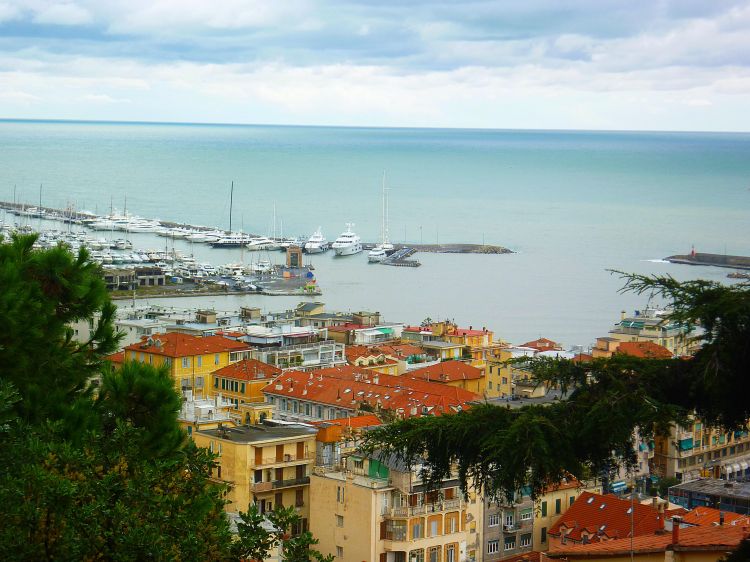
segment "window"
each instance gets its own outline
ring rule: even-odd
[[[570,496],[569,501],[569,505],[572,506],[574,504],[575,500],[575,496]]]
[[[506,537],[504,541],[504,550],[510,550],[514,549],[516,545],[516,541],[515,537]]]
[[[438,525],[438,521],[436,520],[432,520],[434,521],[430,521],[430,537],[434,537],[439,535]]]
[[[336,546],[336,557],[339,559],[343,559],[343,547],[339,546]]]
[[[220,354],[216,353],[214,357],[214,363],[215,365],[219,365],[220,363]]]
[[[203,388],[204,382],[204,377],[200,376],[196,376],[195,380],[195,384],[196,388]]]
[[[521,516],[520,517],[522,521],[527,521],[531,519],[533,515],[533,511],[530,509],[521,512]]]
[[[524,534],[526,535],[521,535],[520,540],[520,546],[523,547],[527,547],[531,545],[531,542],[532,538],[531,534]]]
[[[514,517],[512,513],[506,513],[505,516],[504,521],[504,525],[512,527],[514,524]]]
[[[324,418],[323,417],[323,410],[322,406],[317,406],[317,413],[316,417],[320,419]]]
[[[189,357],[183,357],[182,360],[182,367],[184,368],[188,368],[190,365],[190,361]]]
[[[438,547],[431,547],[429,550],[429,562],[440,562],[441,547],[437,546]]]
[[[424,527],[421,521],[419,523],[415,523],[412,527],[412,537],[413,539],[424,538]]]
[[[499,552],[499,541],[497,540],[490,540],[487,544],[487,553],[489,554],[493,554]]]
[[[502,377],[502,383],[503,385],[507,385],[508,381],[507,377]]]
[[[219,384],[219,380],[218,378],[214,378],[214,388],[218,388]]]
[[[498,514],[490,514],[488,517],[488,526],[492,527],[494,526],[498,526],[500,521],[500,515]]]
[[[243,395],[245,393],[246,389],[246,383],[242,382],[240,386],[240,391]]]
[[[555,502],[555,512],[556,514],[560,514],[561,512],[561,499],[556,499]]]
[[[493,385],[492,381],[489,381],[488,383],[488,387],[491,391],[493,387]]]
[[[339,527],[343,527],[344,525],[344,520],[343,516],[339,515],[336,515],[336,526]]]
[[[197,359],[197,366],[200,367],[202,366],[202,356],[198,356]]]
[[[547,502],[545,501],[543,501],[541,505],[541,515],[542,517],[546,517],[547,515]]]
[[[300,489],[298,489],[295,493],[295,505],[296,507],[300,507],[304,506],[304,490]]]
[[[547,541],[547,531],[546,527],[542,527],[541,530],[541,541],[542,543],[546,543]]]
[[[345,488],[341,486],[337,486],[337,502],[340,503],[344,503],[345,501]]]
[[[165,357],[163,362],[167,367],[171,367],[172,362],[172,358],[168,357]]]

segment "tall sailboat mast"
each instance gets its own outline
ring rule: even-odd
[[[233,200],[233,181],[231,182],[230,197],[229,227],[230,235],[232,231],[232,220]]]

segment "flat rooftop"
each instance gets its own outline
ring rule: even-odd
[[[296,438],[310,436],[314,436],[318,433],[316,428],[300,425],[286,425],[278,426],[264,425],[248,425],[229,428],[200,430],[197,433],[208,435],[212,437],[231,441],[239,443],[251,443],[262,442],[272,440]]]
[[[738,498],[750,500],[750,482],[728,482],[724,480],[709,478],[705,478],[683,483],[670,487],[669,491],[671,495],[676,491],[683,491],[708,495]]]

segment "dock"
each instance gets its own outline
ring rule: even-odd
[[[693,265],[710,266],[728,268],[743,270],[750,270],[750,256],[738,256],[721,254],[701,253],[692,252],[691,254],[685,255],[675,255],[664,258],[667,262],[678,264]]]
[[[414,248],[410,247],[402,247],[394,252],[381,262],[383,265],[387,265],[401,267],[418,267],[422,264],[417,260],[407,259],[418,251]]]

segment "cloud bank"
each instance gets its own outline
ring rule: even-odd
[[[443,2],[374,0],[344,1],[287,0],[275,3],[252,0],[150,0],[74,1],[0,0],[0,117],[396,126],[701,130],[750,130],[750,2],[709,2],[694,0],[553,0]]]

